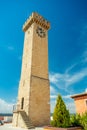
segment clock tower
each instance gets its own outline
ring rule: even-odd
[[[49,82],[48,65],[48,30],[50,27],[50,23],[37,13],[32,13],[32,15],[27,20],[23,26],[23,31],[25,32],[24,45],[23,55],[22,62],[22,67],[20,80],[18,96],[18,100],[17,105],[14,106],[13,113],[13,125],[16,126],[27,128],[29,128],[33,126],[39,126],[48,125],[50,121],[50,86]]]

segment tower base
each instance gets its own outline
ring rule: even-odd
[[[13,123],[12,121],[13,124],[12,125],[16,127],[19,127],[29,129],[34,128],[34,127],[31,122],[29,118],[26,113],[27,112],[21,111],[16,111],[18,112],[14,112],[13,115]]]

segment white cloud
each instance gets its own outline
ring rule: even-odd
[[[0,99],[0,113],[12,113],[13,105],[14,104],[9,103],[2,99]]]
[[[55,85],[59,88],[61,89],[65,89],[65,90],[70,86],[78,82],[83,79],[83,78],[87,76],[87,68],[84,68],[78,72],[74,72],[74,74],[70,74],[68,71],[70,71],[70,67],[69,69],[66,70],[68,70],[67,73],[65,72],[64,74],[56,73],[50,73],[49,79],[50,77],[50,82]],[[72,70],[72,67],[71,68]]]
[[[86,87],[85,92],[87,92],[87,88]]]
[[[50,88],[50,92],[52,95],[58,92],[56,91],[54,86],[51,85]]]
[[[76,109],[75,104],[74,102],[70,102],[66,103],[66,106],[70,113],[76,113]]]
[[[64,99],[70,99],[71,95],[66,95],[61,97]]]
[[[76,63],[72,65],[68,68],[67,68],[65,72],[66,74],[70,72],[77,64],[78,63]]]
[[[78,82],[86,76],[87,76],[87,68],[84,68],[78,72],[74,73],[73,75],[69,75],[69,76],[66,80],[66,85],[67,87],[77,82]]]
[[[65,75],[64,74],[56,73],[50,73],[49,78],[51,83],[57,86],[57,87],[62,89],[61,86],[63,86],[65,82],[64,83],[65,78]],[[67,75],[66,74],[66,76],[67,76]]]
[[[1,49],[12,51],[16,49],[14,47],[9,45],[7,46],[3,45],[5,46],[1,46],[0,44],[0,48],[3,48]]]
[[[0,48],[6,50],[13,51],[15,48],[13,46],[9,45],[8,46],[6,45],[0,45]]]
[[[62,74],[58,73],[53,73],[49,75],[50,81],[55,84],[55,82],[56,84],[61,77],[62,79]]]
[[[63,95],[62,98],[65,99],[70,99],[72,95]],[[51,99],[55,99],[55,101],[58,95],[57,94],[53,95],[51,93],[50,97]]]
[[[56,104],[56,100],[51,100],[50,104],[51,106],[50,105],[51,110],[50,110],[52,114],[54,112],[54,108]]]
[[[51,95],[50,98],[52,99],[56,99],[57,97],[57,95]]]
[[[12,46],[8,46],[7,49],[11,51],[15,50],[14,49],[14,47]]]

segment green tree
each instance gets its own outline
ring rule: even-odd
[[[66,108],[66,106],[61,96],[62,95],[58,95],[56,105],[54,110],[53,117],[52,125],[56,127],[64,127],[62,128],[66,127],[69,127],[70,125],[70,116],[69,112]]]

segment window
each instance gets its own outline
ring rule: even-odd
[[[24,96],[21,100],[21,109],[25,108],[24,107]]]
[[[87,100],[85,100],[86,105],[87,107]]]

